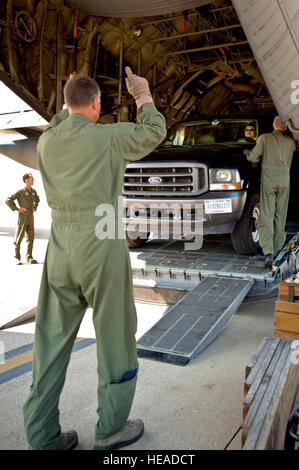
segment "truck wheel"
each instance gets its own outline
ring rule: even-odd
[[[150,234],[151,233],[145,234],[143,234],[143,238],[139,237],[132,239],[128,234],[128,232],[126,232],[126,237],[128,244],[129,247],[132,248],[139,248],[143,246],[144,246],[147,241]],[[133,233],[135,233],[134,231]]]
[[[260,248],[259,241],[260,215],[260,198],[259,193],[254,193],[246,204],[244,211],[241,218],[237,223],[231,235],[232,244],[235,250],[238,254],[249,255],[255,255]]]

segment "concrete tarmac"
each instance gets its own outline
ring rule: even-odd
[[[195,359],[184,367],[139,358],[140,369],[135,398],[131,412],[131,418],[138,417],[144,420],[145,432],[140,440],[126,449],[131,450],[222,450],[242,423],[242,412],[243,390],[246,365],[264,337],[272,337],[275,299],[254,303],[244,302],[218,337]],[[0,331],[0,345],[6,356],[4,364],[0,364],[1,403],[0,408],[0,450],[22,450],[28,448],[23,429],[22,406],[28,394],[32,376],[32,360],[34,321],[20,326]],[[71,357],[66,380],[60,402],[60,423],[63,430],[76,429],[79,436],[78,450],[92,450],[94,435],[94,426],[97,420],[97,377],[96,350],[90,312],[88,313]],[[37,299],[38,288],[47,241],[41,239],[35,240],[34,255],[42,264],[18,266],[13,265],[13,237],[2,234],[0,238],[0,255],[2,260],[0,305],[2,317],[10,312],[35,307]],[[139,335],[162,315],[165,309],[138,302],[137,308],[139,327]],[[241,437],[240,432],[229,446],[230,450],[241,450]],[[20,275],[24,282],[24,291],[19,284]]]

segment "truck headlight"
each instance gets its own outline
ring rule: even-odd
[[[209,169],[209,190],[239,190],[242,186],[239,172],[238,170],[224,169]]]

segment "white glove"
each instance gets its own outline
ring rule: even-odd
[[[125,69],[127,76],[125,79],[127,88],[129,93],[133,96],[136,102],[137,108],[138,110],[144,103],[153,103],[153,99],[150,91],[148,82],[145,78],[134,75],[130,67],[126,67]]]

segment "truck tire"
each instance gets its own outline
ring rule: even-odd
[[[259,241],[260,213],[260,197],[259,193],[254,193],[246,203],[241,219],[237,223],[231,235],[232,244],[235,250],[238,254],[247,255],[256,255],[260,248]]]
[[[132,248],[139,248],[143,246],[144,246],[147,241],[150,234],[146,234],[146,237],[141,238],[139,237],[133,239],[129,236],[127,232],[126,233],[126,237],[128,244],[129,247]]]

